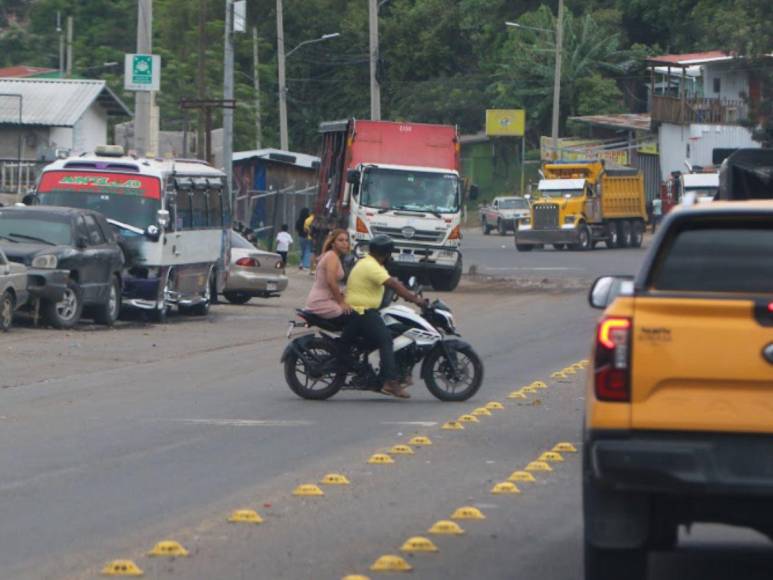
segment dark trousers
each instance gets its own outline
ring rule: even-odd
[[[285,265],[287,264],[288,251],[277,251],[277,252],[280,256],[282,260],[282,264]]]
[[[380,353],[380,376],[382,380],[398,380],[398,374],[394,355],[392,338],[390,333],[380,316],[377,309],[366,310],[363,315],[355,314],[351,315],[345,326],[340,339],[340,347],[348,354],[354,341],[358,337],[363,337],[368,344],[378,348]]]

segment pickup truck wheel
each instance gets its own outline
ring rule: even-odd
[[[620,224],[620,247],[627,248],[632,246],[632,227],[630,221],[622,221]]]
[[[607,226],[607,235],[606,244],[607,248],[612,249],[616,249],[619,245],[619,230],[617,222],[610,222]]]
[[[0,299],[0,331],[7,332],[10,328],[12,324],[15,302],[14,298],[10,291],[5,291]]]
[[[121,308],[121,290],[120,281],[117,276],[113,276],[112,282],[109,291],[108,301],[104,304],[97,306],[94,310],[94,320],[99,324],[108,326],[112,326],[118,318]]]
[[[82,291],[79,285],[75,281],[69,280],[63,297],[60,302],[53,302],[47,301],[43,303],[43,313],[46,320],[54,327],[58,329],[70,329],[77,325],[81,317],[83,306]]]
[[[499,235],[503,236],[507,234],[507,229],[504,223],[501,219],[497,219],[497,230],[499,234]]]
[[[485,217],[481,219],[481,223],[482,231],[483,235],[489,235],[490,231],[490,227],[488,225]]]
[[[533,250],[535,246],[534,245],[526,244],[518,244],[517,241],[515,245],[518,252],[528,252]]]
[[[644,230],[644,223],[641,221],[635,221],[632,225],[631,247],[636,248],[640,248],[643,242]]]

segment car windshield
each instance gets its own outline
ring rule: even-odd
[[[554,190],[540,190],[541,196],[549,198],[577,197],[581,197],[585,191],[582,189],[556,189]]]
[[[38,214],[24,214],[20,212],[4,212],[0,210],[0,238],[22,243],[28,242],[52,245],[72,245],[72,230],[69,218],[57,216],[42,216]]]
[[[63,190],[54,190],[39,193],[40,204],[80,208],[93,210],[101,213],[110,219],[145,230],[149,225],[156,223],[156,215],[161,206],[159,200],[151,198],[133,195],[110,194],[90,191]],[[121,231],[125,236],[128,232]]]
[[[361,201],[362,205],[385,210],[391,209],[440,213],[452,213],[459,210],[459,188],[457,175],[452,174],[376,168],[367,168],[362,182]]]
[[[677,291],[760,293],[768,294],[773,292],[773,219],[749,219],[747,220],[719,220],[688,225],[674,235],[662,248],[652,276],[651,286],[658,290]]]
[[[529,207],[528,202],[524,199],[508,199],[504,200],[501,200],[499,204],[499,209],[528,209]]]

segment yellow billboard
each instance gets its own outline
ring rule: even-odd
[[[486,135],[491,136],[523,136],[525,131],[525,109],[492,109],[486,111]]]

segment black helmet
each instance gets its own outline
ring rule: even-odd
[[[390,257],[394,249],[394,242],[388,235],[380,234],[373,237],[369,244],[369,252],[377,257]]]

